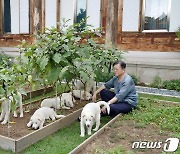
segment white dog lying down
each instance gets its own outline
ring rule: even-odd
[[[78,90],[84,90],[90,93],[94,94],[94,93],[96,90],[96,82],[92,79],[88,80],[86,83],[85,81],[85,85],[79,80],[76,80],[75,83],[75,89]],[[85,89],[84,85],[85,86],[87,87]]]
[[[73,90],[73,96],[82,100],[89,100],[93,97],[92,96],[89,92],[82,90]]]
[[[60,97],[61,103],[61,107],[65,109],[69,109],[74,107],[75,100],[73,96],[72,97],[72,92],[68,92],[70,93],[62,93],[62,95]]]
[[[57,118],[62,118],[66,116],[62,115],[57,115],[55,111],[51,108],[47,107],[42,107],[38,109],[37,109],[31,117],[29,123],[28,122],[27,127],[33,127],[31,128],[36,129],[40,128],[39,129],[43,128],[43,125],[46,119],[50,119],[54,121]]]
[[[48,98],[44,99],[41,103],[41,107],[47,107],[56,109],[60,109],[60,98],[59,97],[56,97],[52,98]]]
[[[0,121],[2,121],[1,124],[6,124],[8,122],[10,114],[11,106],[12,101],[13,103],[13,97],[11,96],[10,96],[8,101],[8,99],[4,99],[2,102],[1,106],[2,110],[0,118]],[[20,117],[23,117],[23,113],[22,100],[22,96],[19,92],[17,93],[18,99],[19,100],[16,100],[15,104],[14,117],[17,117],[17,113],[16,109],[17,111],[17,106],[19,106],[20,112]]]
[[[100,115],[101,111],[100,106],[103,105],[107,108],[107,112],[109,115],[110,109],[110,108],[108,104],[106,104],[108,103],[104,101],[100,101],[96,103],[89,103],[85,105],[81,113],[81,121],[80,123],[81,135],[79,136],[84,137],[85,133],[85,127],[84,129],[85,125],[87,127],[88,135],[91,135],[91,130],[94,123],[95,121],[96,125],[95,129],[92,130],[97,131],[99,129],[100,123]]]

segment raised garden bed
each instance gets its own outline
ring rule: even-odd
[[[47,120],[44,125],[46,126],[42,129],[38,130],[33,130],[27,127],[27,123],[28,123],[30,118],[35,111],[35,110],[39,108],[41,102],[45,97],[41,98],[33,102],[29,102],[29,103],[23,105],[24,113],[24,117],[22,118],[14,118],[11,112],[9,128],[8,124],[4,125],[0,125],[0,147],[3,149],[10,150],[14,152],[18,152],[30,145],[34,143],[48,135],[60,129],[61,128],[71,124],[72,123],[77,119],[81,112],[81,108],[88,102],[78,100],[73,104],[75,104],[74,108],[73,108],[69,110],[62,109],[60,110],[56,110],[57,114],[62,114],[66,115],[66,117],[61,119],[59,119],[54,122]],[[52,87],[48,87],[45,92],[43,88],[35,91],[30,92],[33,100],[33,97],[39,96],[46,93],[52,92]],[[28,93],[26,97],[24,97],[24,100],[29,99],[30,94]]]

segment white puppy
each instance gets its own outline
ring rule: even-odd
[[[11,106],[11,104],[14,100],[12,96],[10,96],[9,99],[4,99],[2,102],[1,106],[2,110],[0,118],[0,121],[2,121],[1,124],[6,124],[8,122],[10,114]],[[16,111],[18,106],[19,106],[20,112],[20,117],[23,117],[23,113],[22,100],[22,95],[18,92],[17,94],[18,98],[19,99],[15,101],[15,104],[14,117],[17,117],[17,111]]]
[[[85,82],[84,81],[84,85],[80,80],[76,80],[75,83],[75,89],[78,90],[84,90],[90,93],[94,94],[94,93],[96,90],[96,82],[92,79],[89,80]]]
[[[91,135],[91,130],[94,123],[95,121],[96,125],[95,129],[92,130],[97,131],[99,129],[100,123],[100,115],[101,111],[100,106],[103,105],[107,108],[107,112],[109,115],[110,109],[110,108],[108,104],[106,104],[108,103],[104,101],[100,101],[96,103],[89,103],[85,105],[81,113],[81,123],[80,121],[81,135],[79,136],[84,137],[85,133],[85,127],[84,129],[85,125],[87,127],[88,135]]]
[[[60,98],[59,97],[56,97],[52,98],[48,98],[44,99],[41,103],[41,107],[48,107],[56,109],[60,109]]]
[[[85,100],[89,100],[93,97],[92,96],[89,92],[82,90],[73,90],[73,96],[80,99]]]
[[[47,107],[44,107],[37,109],[31,117],[29,123],[28,122],[27,127],[33,127],[31,128],[36,129],[40,128],[39,129],[43,128],[43,125],[46,119],[50,119],[54,121],[57,118],[62,118],[66,116],[62,115],[57,115],[55,111],[51,108]]]
[[[72,92],[68,92],[70,93],[62,93],[61,97],[60,95],[61,107],[65,109],[69,109],[74,107],[75,100],[73,96],[72,97]]]

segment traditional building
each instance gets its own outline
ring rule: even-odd
[[[103,26],[104,30],[104,35],[107,39],[109,32],[111,38],[118,47],[125,50],[138,50],[161,51],[180,51],[180,40],[177,38],[175,33],[180,25],[180,0],[114,0],[110,1],[106,0],[0,0],[0,46],[16,46],[23,38],[32,43],[33,39],[32,34],[36,34],[39,30],[43,32],[45,27],[49,28],[53,26],[58,27],[58,23],[64,18],[69,19],[68,26],[78,21],[82,18],[89,16],[86,24],[92,24],[95,28]]]

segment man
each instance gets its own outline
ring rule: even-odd
[[[132,109],[135,109],[137,105],[138,101],[138,95],[136,91],[134,82],[131,77],[125,72],[126,67],[126,63],[118,60],[113,63],[113,67],[114,77],[107,82],[103,85],[99,87],[99,88],[94,94],[92,98],[92,99],[95,103],[96,99],[96,96],[99,92],[102,100],[107,102],[110,106],[110,115],[114,116],[120,113],[128,113],[132,111]],[[106,109],[103,107],[101,110],[102,114],[106,115]],[[114,92],[113,92],[108,89],[113,88],[114,88]]]

